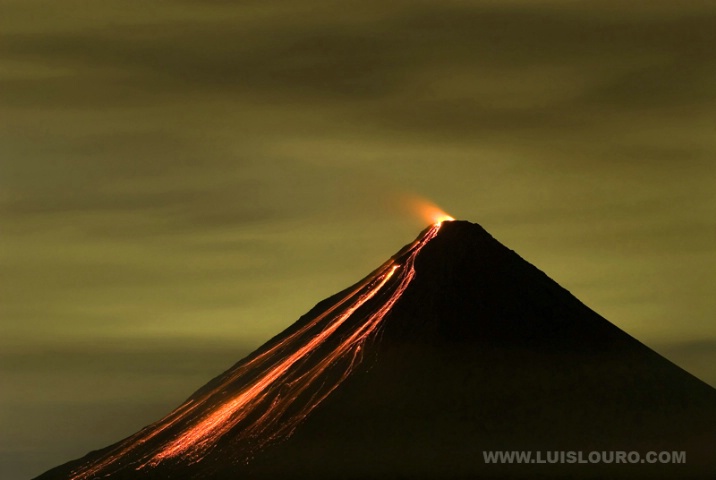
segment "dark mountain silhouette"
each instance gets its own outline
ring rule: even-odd
[[[172,414],[123,441],[38,476],[38,480],[110,478],[115,479],[249,479],[596,478],[716,478],[716,390],[666,360],[598,315],[477,225],[458,220],[431,226],[409,245],[359,283],[321,302],[299,321],[195,393]],[[686,464],[485,464],[483,451],[552,452],[635,451],[643,455],[651,451],[686,452]]]

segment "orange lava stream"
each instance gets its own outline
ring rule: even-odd
[[[128,438],[95,462],[84,465],[74,472],[70,480],[83,480],[106,475],[130,465],[137,470],[154,467],[170,459],[182,459],[191,463],[200,461],[216,446],[219,440],[233,430],[233,441],[244,442],[247,457],[256,449],[278,439],[290,436],[303,419],[337,388],[361,360],[364,344],[378,331],[382,321],[415,277],[414,262],[421,249],[436,236],[444,219],[440,219],[407,249],[401,266],[391,259],[332,306],[292,333],[238,366],[220,379],[219,384],[189,400],[163,419]],[[227,399],[223,398],[229,389],[243,383],[245,387]],[[380,303],[365,313],[360,308],[374,299]]]
[[[390,271],[381,275],[381,281],[366,293],[360,296],[358,300],[325,329],[293,353],[288,356],[271,369],[261,378],[236,397],[225,403],[210,415],[184,433],[154,456],[150,464],[154,465],[166,458],[173,457],[185,452],[190,449],[196,452],[203,450],[245,418],[250,412],[250,406],[258,401],[263,400],[267,392],[268,387],[275,385],[276,380],[285,375],[292,366],[310,352],[314,350],[330,336],[361,306],[376,295],[391,277],[397,267],[393,267]]]
[[[334,313],[356,295],[374,278],[368,278],[361,282],[344,297],[331,307],[298,330],[241,365],[234,371],[217,387],[202,396],[199,400],[189,399],[163,419],[145,428],[125,440],[99,460],[83,466],[72,474],[69,480],[85,480],[93,477],[100,472],[165,431],[189,417],[192,412],[207,403],[209,399],[226,386],[240,377],[252,368],[260,368],[262,363],[271,357],[271,355],[284,349],[295,340],[305,334],[330,315]],[[385,265],[379,269],[384,269]]]

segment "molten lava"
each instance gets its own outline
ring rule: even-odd
[[[267,345],[255,355],[217,379],[166,417],[125,440],[97,460],[84,465],[73,472],[72,480],[86,480],[98,476],[104,476],[125,468],[137,470],[154,468],[164,461],[198,463],[224,439],[237,444],[246,462],[259,449],[270,443],[290,436],[302,420],[342,383],[361,360],[365,345],[379,330],[383,320],[415,276],[414,262],[421,249],[436,236],[443,221],[453,219],[435,206],[425,210],[433,223],[398,259],[391,259],[322,313],[306,322],[290,334]]]

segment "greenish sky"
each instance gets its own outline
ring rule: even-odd
[[[399,206],[402,195],[418,195],[434,201],[455,217],[477,222],[615,324],[712,385],[716,385],[716,188],[716,3],[697,1],[376,1],[158,1],[0,0],[0,477],[25,478],[114,441],[165,414],[198,387],[296,319],[318,301],[361,278],[416,235],[425,223]]]

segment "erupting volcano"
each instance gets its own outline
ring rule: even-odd
[[[206,478],[525,478],[565,476],[583,478],[604,474],[634,478],[705,476],[716,473],[712,455],[716,436],[716,391],[667,361],[599,316],[477,225],[453,219],[435,209],[431,226],[362,281],[322,302],[286,330],[195,393],[171,414],[116,444],[38,476],[42,480]],[[566,450],[687,451],[687,465],[493,465],[484,463],[482,452],[501,450]]]

